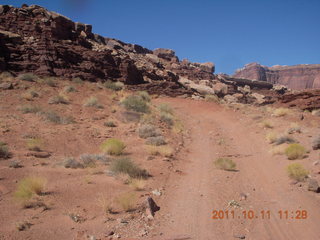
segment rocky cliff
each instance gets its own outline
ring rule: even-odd
[[[290,88],[298,90],[303,89],[320,88],[320,64],[307,64],[291,66],[275,66],[271,67],[263,66],[257,63],[246,64],[244,68],[237,70],[233,76],[239,78],[244,78],[254,80],[266,81],[274,84],[278,84],[285,85]]]

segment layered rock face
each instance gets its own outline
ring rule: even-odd
[[[138,45],[124,43],[118,40],[105,37],[92,33],[92,25],[76,23],[61,15],[36,5],[29,6],[24,5],[20,8],[0,4],[0,71],[8,71],[14,74],[26,72],[32,72],[40,76],[54,76],[68,78],[79,77],[84,80],[95,81],[115,80],[124,82],[129,85],[150,84],[150,88],[160,85],[163,92],[169,95],[171,93],[176,95],[192,92],[178,83],[179,76],[186,77],[192,80],[198,81],[202,79],[214,79],[214,65],[210,63],[192,63],[186,60],[180,61],[173,50],[167,49],[156,49],[152,51]]]
[[[233,76],[239,78],[244,78],[254,80],[266,81],[275,84],[279,84],[287,86],[292,89],[298,90],[303,89],[320,88],[320,64],[309,64],[290,66],[277,66],[269,67],[263,66],[257,63],[252,63],[250,64],[246,64],[244,68],[237,70]]]

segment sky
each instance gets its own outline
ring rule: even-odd
[[[9,0],[1,0],[0,4],[10,4],[17,7],[25,3],[29,5],[34,4],[40,5],[48,9],[62,14],[76,21],[93,25],[93,32],[106,37],[115,38],[128,43],[138,44],[150,49],[161,48],[168,48],[173,49],[181,60],[186,58],[194,62],[213,62],[216,66],[216,73],[223,73],[232,74],[237,69],[250,62],[257,62],[266,66],[279,65],[312,64],[320,64],[320,0],[56,0],[52,1],[38,0],[29,1]]]

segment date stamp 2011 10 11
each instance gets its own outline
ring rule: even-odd
[[[277,214],[271,214],[271,210],[263,210],[259,211],[249,210],[237,211],[237,212],[233,210],[213,210],[212,212],[212,216],[211,218],[215,220],[234,219],[245,219],[250,220],[259,219],[266,220],[271,219],[275,217],[281,220],[303,220],[308,218],[308,214],[307,210],[280,210],[275,213]]]

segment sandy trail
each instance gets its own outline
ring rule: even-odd
[[[170,99],[166,98],[157,101],[168,102],[175,108],[176,113],[184,123],[186,129],[190,131],[190,138],[185,145],[187,152],[185,156],[180,156],[180,163],[177,167],[181,170],[183,174],[173,174],[168,181],[165,194],[160,201],[161,210],[157,217],[158,230],[165,239],[239,239],[243,237],[247,239],[279,239],[309,239],[313,240],[320,239],[320,201],[313,194],[295,186],[291,185],[285,171],[285,166],[291,162],[287,160],[280,160],[269,153],[269,148],[257,126],[250,124],[250,118],[246,116],[240,120],[239,115],[216,104],[182,99]],[[214,169],[213,160],[219,157],[229,157],[235,161],[237,165],[238,172],[230,172]],[[234,210],[236,217],[212,220],[212,210]],[[297,211],[306,210],[308,214],[307,219],[294,219]],[[251,219],[244,219],[243,211],[254,210],[255,216]],[[229,207],[227,203],[234,200],[241,204],[241,208]],[[288,219],[280,219],[279,210],[288,211]],[[262,219],[262,210],[270,212],[270,219]],[[243,193],[247,195],[246,199],[240,198]]]

